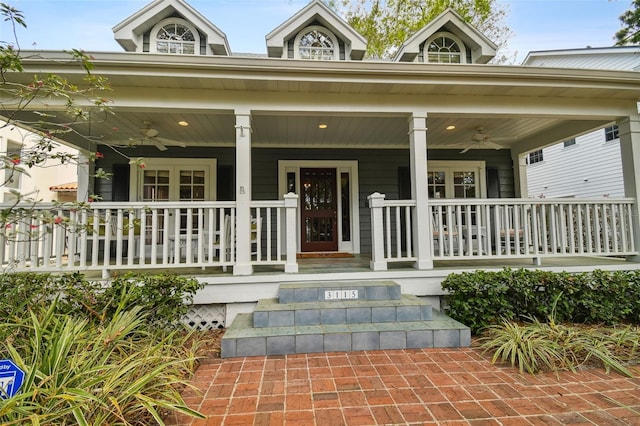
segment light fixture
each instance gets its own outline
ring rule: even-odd
[[[446,127],[446,130],[453,130],[457,127],[454,125],[450,125]]]
[[[323,129],[325,129],[329,126],[325,123],[322,123],[318,125],[318,128]]]
[[[181,120],[182,121],[178,121],[178,123],[179,125],[184,127],[189,126],[189,123],[187,121]]]

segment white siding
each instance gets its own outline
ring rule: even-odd
[[[599,197],[603,196],[616,197],[624,197],[624,189],[622,173],[619,138],[605,143],[604,129],[597,131],[576,138],[576,144],[565,148],[563,143],[556,144],[543,150],[543,162],[527,165],[527,175],[529,191],[529,197],[555,198],[560,197]]]
[[[559,197],[597,197],[606,196],[615,197],[624,196],[624,189],[619,140],[605,141],[604,128],[595,132],[575,138],[577,144],[566,148],[560,143],[543,149],[543,162],[527,165],[528,193],[530,197],[554,198]],[[528,66],[601,69],[616,70],[640,70],[640,48],[636,46],[625,46],[623,47],[593,48],[551,51],[531,52],[522,64]]]

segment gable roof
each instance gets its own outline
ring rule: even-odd
[[[268,56],[273,57],[282,57],[285,42],[304,28],[317,21],[330,30],[338,37],[350,45],[351,59],[356,60],[362,60],[366,51],[366,40],[340,17],[320,0],[312,0],[309,4],[283,23],[269,33],[266,37]]]
[[[444,12],[439,15],[402,44],[393,61],[408,62],[413,61],[420,52],[420,45],[430,37],[443,29],[455,35],[460,38],[467,48],[471,49],[473,63],[484,64],[491,60],[496,54],[497,46],[473,26],[463,20],[461,16],[451,8],[447,8]]]
[[[144,33],[148,31],[159,22],[177,13],[194,26],[202,33],[206,35],[207,43],[214,55],[229,55],[231,51],[225,34],[217,27],[183,0],[155,0],[112,28],[117,42],[128,52],[142,51],[137,49],[142,46]]]

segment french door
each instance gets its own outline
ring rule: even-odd
[[[301,248],[303,252],[326,251],[338,251],[337,212],[337,180],[335,168],[304,168],[300,170],[301,210]]]
[[[132,168],[132,199],[140,201],[150,202],[177,201],[183,202],[192,201],[206,201],[215,199],[215,160],[189,159],[172,160],[166,159],[145,159],[146,166],[144,169]],[[158,213],[155,225],[152,217],[148,217],[144,225],[147,238],[146,244],[151,244],[151,235],[155,232],[158,245],[164,240],[165,229],[169,230],[170,235],[185,233],[190,220],[193,232],[198,232],[198,224],[197,217],[193,214],[188,218],[188,209],[169,209],[169,217],[165,217],[165,213],[162,209]],[[176,226],[174,214],[180,214],[179,226]]]

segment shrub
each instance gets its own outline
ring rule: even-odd
[[[195,279],[168,274],[154,275],[144,275],[127,274],[115,277],[105,289],[97,295],[97,304],[98,310],[108,316],[111,315],[119,309],[126,310],[139,305],[146,315],[149,322],[161,327],[177,324],[186,314],[196,292],[204,286]]]
[[[529,318],[545,322],[551,313],[551,307],[555,306],[554,319],[559,322],[615,324],[626,321],[640,322],[640,272],[636,271],[607,272],[598,270],[588,273],[573,274],[524,269],[515,270],[507,269],[496,272],[480,271],[449,275],[441,285],[446,292],[445,303],[447,314],[469,326],[474,333],[503,320],[521,320]]]
[[[635,376],[625,367],[625,363],[640,361],[637,350],[640,335],[637,327],[608,328],[577,326],[568,326],[555,323],[552,318],[547,324],[537,321],[523,324],[505,320],[500,324],[490,326],[480,339],[481,345],[485,352],[493,352],[492,363],[502,361],[518,367],[521,372],[526,371],[532,374],[541,371],[577,370],[580,366],[587,364],[597,364],[603,366],[607,372],[614,370],[629,377]]]
[[[176,346],[176,331],[169,332],[160,337],[157,333],[148,333],[145,329],[146,316],[138,306],[126,311],[118,311],[101,325],[76,317],[55,313],[60,310],[55,299],[48,309],[39,306],[29,313],[27,321],[5,323],[0,326],[7,337],[0,345],[0,356],[12,358],[25,372],[25,381],[19,395],[0,401],[0,422],[5,425],[42,424],[73,424],[92,425],[115,424],[149,424],[153,421],[163,425],[159,410],[170,410],[203,418],[200,414],[186,407],[178,390],[187,385],[186,380],[195,360],[192,352],[183,349],[182,341]]]
[[[57,312],[89,319],[93,321],[104,321],[109,319],[117,312],[136,306],[140,308],[149,324],[160,327],[177,324],[185,314],[195,294],[202,286],[196,279],[167,274],[157,275],[127,274],[116,277],[106,285],[99,281],[89,281],[80,273],[58,275],[33,273],[0,274],[0,315],[5,318],[23,314],[27,309],[42,306],[48,306],[55,297],[59,299],[56,305]]]

